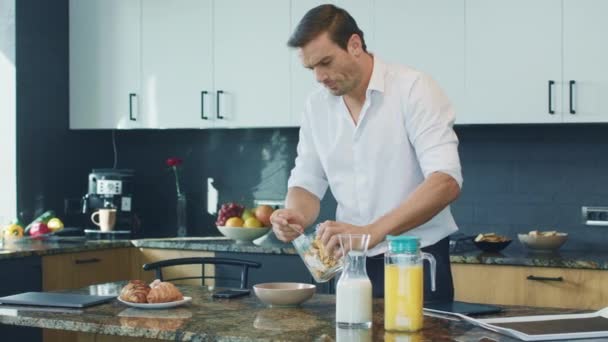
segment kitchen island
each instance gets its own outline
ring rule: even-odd
[[[120,335],[120,341],[135,341],[152,339],[182,341],[409,341],[477,341],[487,338],[494,341],[515,341],[510,338],[476,327],[461,321],[426,316],[423,330],[413,334],[397,334],[385,332],[383,328],[383,300],[374,300],[374,322],[371,330],[357,330],[335,329],[335,297],[331,295],[316,295],[300,307],[290,308],[271,308],[261,303],[252,293],[249,297],[227,300],[212,299],[210,291],[196,286],[179,286],[184,295],[193,297],[192,303],[178,308],[161,310],[143,310],[131,308],[115,300],[109,303],[81,310],[23,308],[0,305],[0,323],[5,324],[45,328],[78,332],[78,341],[116,341]],[[577,310],[532,308],[526,307],[506,307],[502,316],[581,312]],[[107,295],[116,295],[125,282],[117,282],[91,286],[69,292]]]
[[[142,264],[169,259],[187,257],[206,257],[235,258],[258,262],[263,266],[250,271],[249,286],[258,283],[284,281],[313,283],[312,278],[291,244],[284,244],[269,235],[248,244],[240,244],[221,236],[207,237],[163,238],[114,241],[90,241],[64,238],[57,241],[32,241],[25,243],[19,242],[5,247],[0,252],[0,267],[20,271],[0,274],[0,280],[13,286],[0,290],[0,294],[6,295],[29,290],[51,290],[72,289],[97,283],[129,279],[153,280],[153,272],[142,271]],[[608,306],[608,288],[602,285],[608,282],[608,252],[604,250],[580,250],[567,245],[555,253],[535,253],[525,248],[515,240],[509,247],[499,253],[485,253],[472,246],[453,250],[450,256],[457,300],[479,303],[549,307],[597,309]],[[223,278],[238,278],[238,270],[228,267],[209,267],[209,272]],[[333,281],[318,285],[316,292],[330,294],[335,292]],[[198,270],[195,265],[175,270],[174,277],[190,275]],[[236,286],[221,279],[215,285],[222,287]]]

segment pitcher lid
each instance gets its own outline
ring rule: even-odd
[[[404,235],[394,236],[389,234],[386,238],[389,243],[389,250],[394,253],[405,253],[403,252],[412,253],[416,253],[419,248],[420,240],[417,236]]]

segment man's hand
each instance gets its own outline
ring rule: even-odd
[[[363,226],[358,226],[336,221],[325,221],[319,225],[318,234],[323,244],[330,254],[333,249],[335,257],[341,257],[342,255],[339,244],[338,235],[341,234],[370,234],[370,240],[368,245],[368,249],[371,249],[383,240],[385,236],[380,236],[377,231],[373,230],[371,225]]]
[[[292,241],[304,232],[304,223],[305,221],[303,215],[292,209],[278,209],[273,212],[270,218],[270,221],[272,225],[273,231],[279,240],[286,242]]]

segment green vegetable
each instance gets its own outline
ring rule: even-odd
[[[50,220],[56,216],[54,211],[53,210],[49,210],[47,211],[46,211],[42,214],[34,219],[25,229],[25,234],[28,235],[30,230],[36,222],[42,222],[46,224]]]

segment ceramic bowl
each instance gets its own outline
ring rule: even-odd
[[[268,227],[254,228],[232,227],[227,227],[217,226],[218,230],[225,236],[236,241],[239,244],[248,244],[267,233],[271,229]]]
[[[474,241],[474,244],[480,249],[485,252],[498,252],[502,250],[508,246],[511,242],[513,240],[508,240],[499,242],[481,241]]]
[[[273,306],[295,306],[300,304],[311,298],[314,294],[316,290],[316,286],[312,284],[285,282],[277,282],[275,283],[263,283],[254,285],[253,288],[256,295],[263,303]]]
[[[556,235],[548,236],[540,235],[518,234],[518,238],[520,242],[528,248],[535,251],[546,251],[551,252],[556,250],[560,248],[566,241],[569,235],[565,233],[557,233]]]

